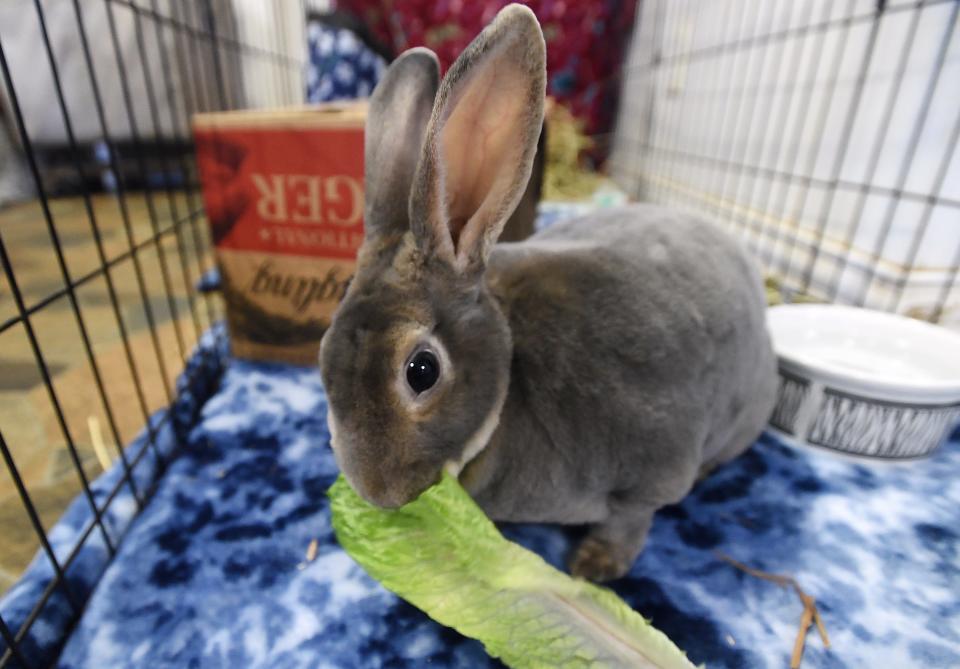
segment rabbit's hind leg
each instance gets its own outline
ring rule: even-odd
[[[655,507],[632,505],[628,506],[612,505],[611,516],[605,522],[592,525],[587,535],[573,551],[568,565],[572,575],[596,582],[610,581],[626,575],[644,546],[648,532],[652,524]]]

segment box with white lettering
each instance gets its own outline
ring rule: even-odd
[[[319,342],[354,271],[356,254],[363,238],[363,132],[366,108],[364,102],[279,110],[212,113],[194,116],[193,126],[197,165],[219,272],[233,354],[238,357],[310,365],[317,363]]]

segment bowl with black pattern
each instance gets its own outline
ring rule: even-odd
[[[779,381],[776,407],[770,419],[771,430],[793,442],[862,457],[899,460],[924,457],[935,451],[949,436],[960,420],[960,334],[945,328],[898,315],[842,305],[792,304],[769,308],[767,322],[779,364]]]

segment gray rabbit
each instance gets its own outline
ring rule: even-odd
[[[569,560],[573,574],[598,581],[624,576],[640,552],[656,509],[683,499],[701,473],[743,452],[759,434],[773,406],[776,364],[765,328],[764,296],[757,270],[742,249],[708,222],[646,204],[611,210],[553,226],[524,242],[493,244],[525,188],[542,119],[545,84],[545,47],[539,24],[530,9],[511,4],[462,52],[441,83],[435,54],[421,47],[404,53],[389,69],[371,99],[366,138],[366,239],[359,255],[357,273],[322,342],[320,358],[334,452],[345,477],[366,500],[384,507],[402,506],[436,481],[444,469],[453,472],[493,520],[585,524],[591,529]]]

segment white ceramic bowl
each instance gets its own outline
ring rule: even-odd
[[[770,421],[772,428],[796,441],[841,451],[848,454],[892,459],[921,457],[932,452],[948,437],[960,418],[960,334],[903,316],[838,305],[781,305],[768,310],[768,326],[779,361],[780,379],[777,405]]]

